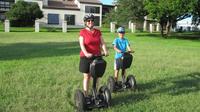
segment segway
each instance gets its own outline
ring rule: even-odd
[[[107,86],[102,86],[97,92],[97,86],[96,88],[97,80],[98,78],[103,76],[104,73],[106,68],[106,61],[101,57],[103,56],[99,56],[97,57],[93,57],[95,58],[91,64],[90,65],[90,73],[93,79],[92,90],[92,94],[88,97],[84,96],[83,92],[80,90],[76,90],[75,95],[75,102],[76,110],[79,112],[83,112],[87,110],[93,110],[91,109],[96,108],[105,107],[106,108],[110,106],[111,104],[111,93]]]
[[[110,91],[111,92],[115,92],[122,91],[126,89],[128,89],[135,90],[136,88],[136,80],[134,76],[135,75],[129,75],[128,77],[127,75],[127,79],[125,76],[122,76],[122,81],[117,81],[117,83],[114,79],[114,77],[110,76],[107,82],[107,85]],[[118,62],[119,62],[119,65],[120,69],[125,69],[130,68],[131,64],[132,64],[133,56],[130,54],[134,52],[125,52],[121,54],[124,55],[120,58]]]

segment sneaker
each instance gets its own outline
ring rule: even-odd
[[[115,86],[119,85],[118,84],[117,80],[116,82],[115,80]]]
[[[88,95],[87,97],[85,97],[86,104],[89,105],[91,104],[91,99]]]

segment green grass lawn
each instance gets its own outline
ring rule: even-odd
[[[83,75],[78,71],[79,61],[79,54],[80,48],[78,42],[78,32],[63,33],[59,32],[43,32],[39,33],[31,32],[14,32],[8,33],[0,32],[0,112],[70,112],[74,111],[73,97],[75,89],[82,88],[82,83]],[[120,112],[172,112],[199,112],[200,108],[199,104],[200,98],[200,40],[165,39],[153,36],[148,36],[143,33],[137,33],[135,34],[127,33],[127,36],[131,44],[131,46],[135,51],[133,64],[131,68],[127,70],[127,74],[134,74],[138,84],[138,90],[134,92],[132,91],[128,91],[112,94],[112,104],[111,108],[105,109],[95,109],[95,111]],[[109,50],[109,57],[104,57],[108,64],[106,71],[101,81],[100,85],[106,84],[106,82],[109,76],[113,75],[113,65],[114,51],[111,44],[116,34],[107,33],[105,30],[103,34]]]

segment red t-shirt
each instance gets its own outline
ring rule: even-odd
[[[83,41],[86,51],[94,55],[100,55],[101,53],[100,45],[101,43],[101,39],[100,41],[101,34],[100,30],[96,29],[95,29],[92,31],[90,31],[86,29],[82,29],[80,32],[80,37],[81,35],[84,39],[84,43]],[[82,50],[80,52],[80,57],[85,57],[85,56]]]

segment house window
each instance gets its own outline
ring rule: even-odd
[[[11,7],[12,2],[11,4],[11,2],[2,1],[0,0],[0,10],[4,11],[8,11]]]
[[[48,14],[48,24],[59,24],[59,14]]]
[[[66,20],[68,25],[75,25],[75,15],[70,15],[66,14],[65,16],[65,20]]]
[[[100,13],[100,7],[90,6],[85,6],[85,12],[88,13]]]
[[[94,23],[95,26],[99,26],[100,24],[100,17],[99,16],[95,16]]]

